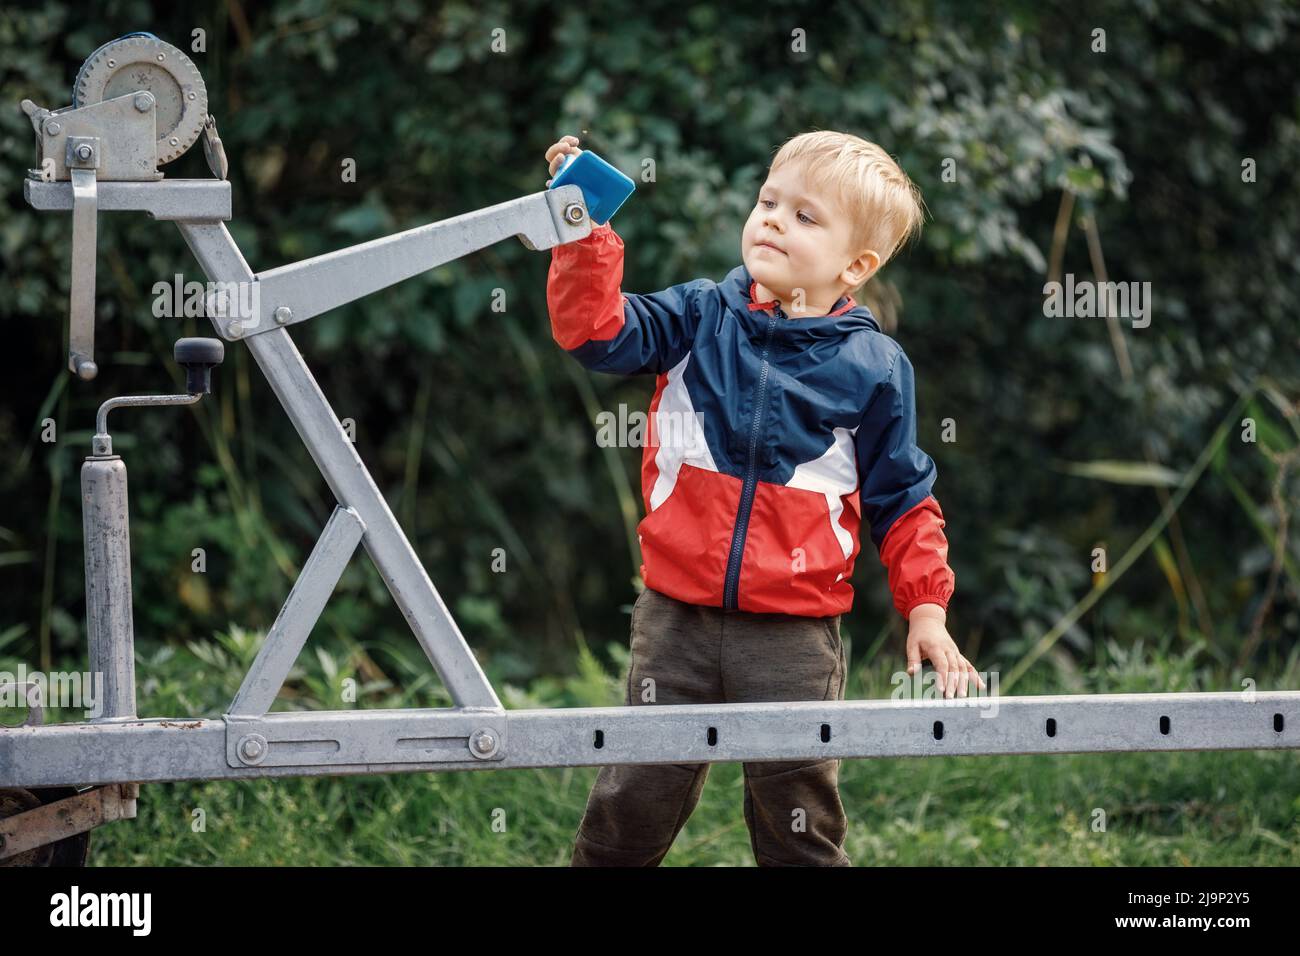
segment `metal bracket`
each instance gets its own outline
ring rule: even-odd
[[[96,141],[101,144],[112,144],[109,148],[98,148],[95,165],[99,170],[101,180],[154,182],[164,177],[157,169],[156,132],[156,100],[148,91],[137,91],[83,107],[70,107],[55,111],[46,110],[27,100],[23,100],[22,109],[30,118],[37,137],[39,169],[32,171],[43,181],[69,181],[72,169],[82,166],[84,161],[72,161],[74,142]]]
[[[66,140],[65,161],[69,170],[84,169],[97,169],[100,165],[101,142],[98,137],[67,136]]]
[[[264,767],[314,767],[446,763],[463,763],[467,760],[500,761],[506,756],[506,714],[504,710],[459,708],[452,710],[360,710],[353,712],[280,712],[252,718],[226,714],[226,759],[231,768]]]
[[[105,212],[142,211],[156,220],[197,222],[229,220],[232,216],[231,185],[228,181],[206,180],[166,180],[156,183],[104,181],[101,176],[98,182],[98,209]],[[28,177],[24,182],[24,198],[37,211],[67,211],[73,209],[73,188],[69,182],[47,182]]]

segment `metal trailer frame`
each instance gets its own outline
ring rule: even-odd
[[[22,727],[0,728],[0,787],[98,787],[62,803],[79,807],[78,820],[38,833],[37,819],[48,807],[0,821],[0,859],[57,836],[134,815],[139,782],[635,764],[958,755],[1260,749],[1300,749],[1300,692],[1178,693],[872,700],[505,710],[292,339],[286,327],[514,235],[535,251],[580,239],[592,229],[579,187],[548,190],[265,272],[251,271],[223,222],[231,217],[230,183],[220,180],[91,182],[89,199],[101,210],[136,211],[176,223],[209,281],[252,284],[257,309],[245,316],[210,316],[223,340],[246,344],[338,501],[228,711],[215,719],[140,719],[136,714],[128,543],[87,511],[87,598],[92,672],[104,674],[110,692],[103,716],[86,722],[45,726],[36,707]],[[358,544],[366,549],[456,706],[446,708],[269,713],[272,702]],[[86,184],[26,180],[25,197],[37,210],[77,210],[74,188],[85,205]],[[113,456],[99,434],[88,466]]]

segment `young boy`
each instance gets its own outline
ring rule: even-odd
[[[546,292],[554,340],[586,368],[604,373],[657,375],[641,475],[647,514],[638,526],[644,587],[632,611],[627,705],[843,699],[846,673],[839,617],[852,606],[851,578],[863,520],[887,573],[895,607],[909,623],[908,674],[930,659],[946,696],[965,695],[970,675],[983,682],[946,631],[946,609],[954,588],[941,509],[932,492],[936,466],[916,445],[913,370],[902,350],[851,296],[920,229],[923,213],[918,189],[882,148],[850,134],[818,130],[793,137],[778,150],[741,236],[742,262],[719,283],[699,278],[647,296],[622,292],[623,242],[607,222],[579,241],[554,247]],[[658,866],[698,802],[708,763],[602,767],[576,838],[572,865]],[[839,759],[744,763],[744,812],[757,865],[852,865],[842,849],[847,825],[837,786]],[[545,152],[551,176],[568,153],[579,153],[577,137],[565,136]],[[684,423],[687,434],[669,442],[656,437]]]

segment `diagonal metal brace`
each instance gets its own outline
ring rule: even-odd
[[[259,313],[250,320],[214,318],[222,335],[228,338],[248,337],[300,322],[516,235],[528,249],[543,250],[584,237],[592,228],[580,187],[571,185],[536,193],[257,274]]]
[[[229,709],[229,714],[244,717],[260,717],[268,712],[364,533],[365,525],[354,510],[340,506],[335,509],[269,632]]]

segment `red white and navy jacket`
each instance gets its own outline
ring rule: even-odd
[[[647,514],[638,525],[644,585],[682,601],[734,610],[824,617],[852,608],[852,576],[863,518],[885,569],[896,609],[905,617],[922,602],[948,606],[955,584],[940,506],[931,490],[937,474],[933,461],[916,445],[913,369],[899,344],[883,333],[870,311],[846,296],[828,316],[788,318],[779,301],[755,302],[755,282],[742,263],[719,282],[699,278],[652,294],[623,293],[623,241],[607,222],[583,239],[553,247],[546,294],[554,340],[588,370],[623,375],[656,375],[640,475]]]

